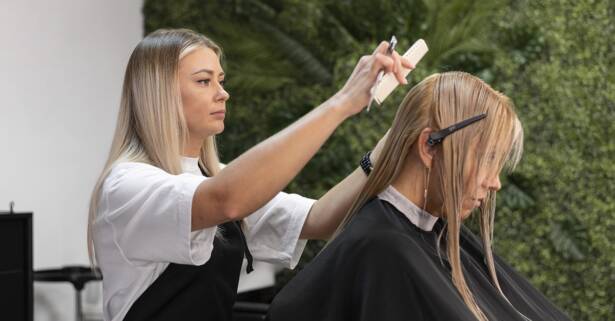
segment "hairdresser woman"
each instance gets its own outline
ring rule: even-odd
[[[224,130],[225,103],[230,97],[223,87],[225,75],[220,63],[221,49],[205,36],[189,30],[157,30],[144,38],[133,51],[126,70],[117,124],[109,157],[92,195],[89,224],[89,248],[103,274],[103,300],[104,318],[109,321],[162,320],[230,320],[243,258],[247,259],[249,273],[254,259],[295,267],[307,239],[326,239],[333,233],[366,178],[359,168],[317,201],[281,192],[343,121],[362,110],[368,104],[369,92],[379,70],[394,72],[400,82],[406,83],[400,72],[402,66],[410,68],[409,63],[397,55],[385,56],[387,43],[381,43],[373,54],[362,58],[342,89],[326,101],[285,129],[249,150],[221,169],[213,138]]]

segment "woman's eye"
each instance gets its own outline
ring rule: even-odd
[[[210,81],[210,79],[204,79],[196,81],[198,82],[198,83],[206,86],[209,85]]]
[[[224,87],[226,83],[226,80],[220,80],[220,82],[219,82],[222,87]]]

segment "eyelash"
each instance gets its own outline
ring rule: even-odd
[[[210,79],[201,79],[203,80],[198,80],[197,83],[202,83],[204,85],[208,86],[210,82]],[[219,80],[220,85],[223,87],[225,86],[226,82],[225,80],[221,80],[220,82]]]

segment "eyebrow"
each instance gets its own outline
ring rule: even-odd
[[[198,73],[204,72],[209,74],[212,75],[215,73],[212,70],[208,69],[201,69],[191,74],[194,75]],[[225,74],[224,72],[220,72],[219,76],[224,76]]]

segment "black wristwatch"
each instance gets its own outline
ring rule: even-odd
[[[362,158],[360,162],[360,165],[366,175],[369,175],[373,169],[373,166],[370,159],[371,151],[368,151]]]

